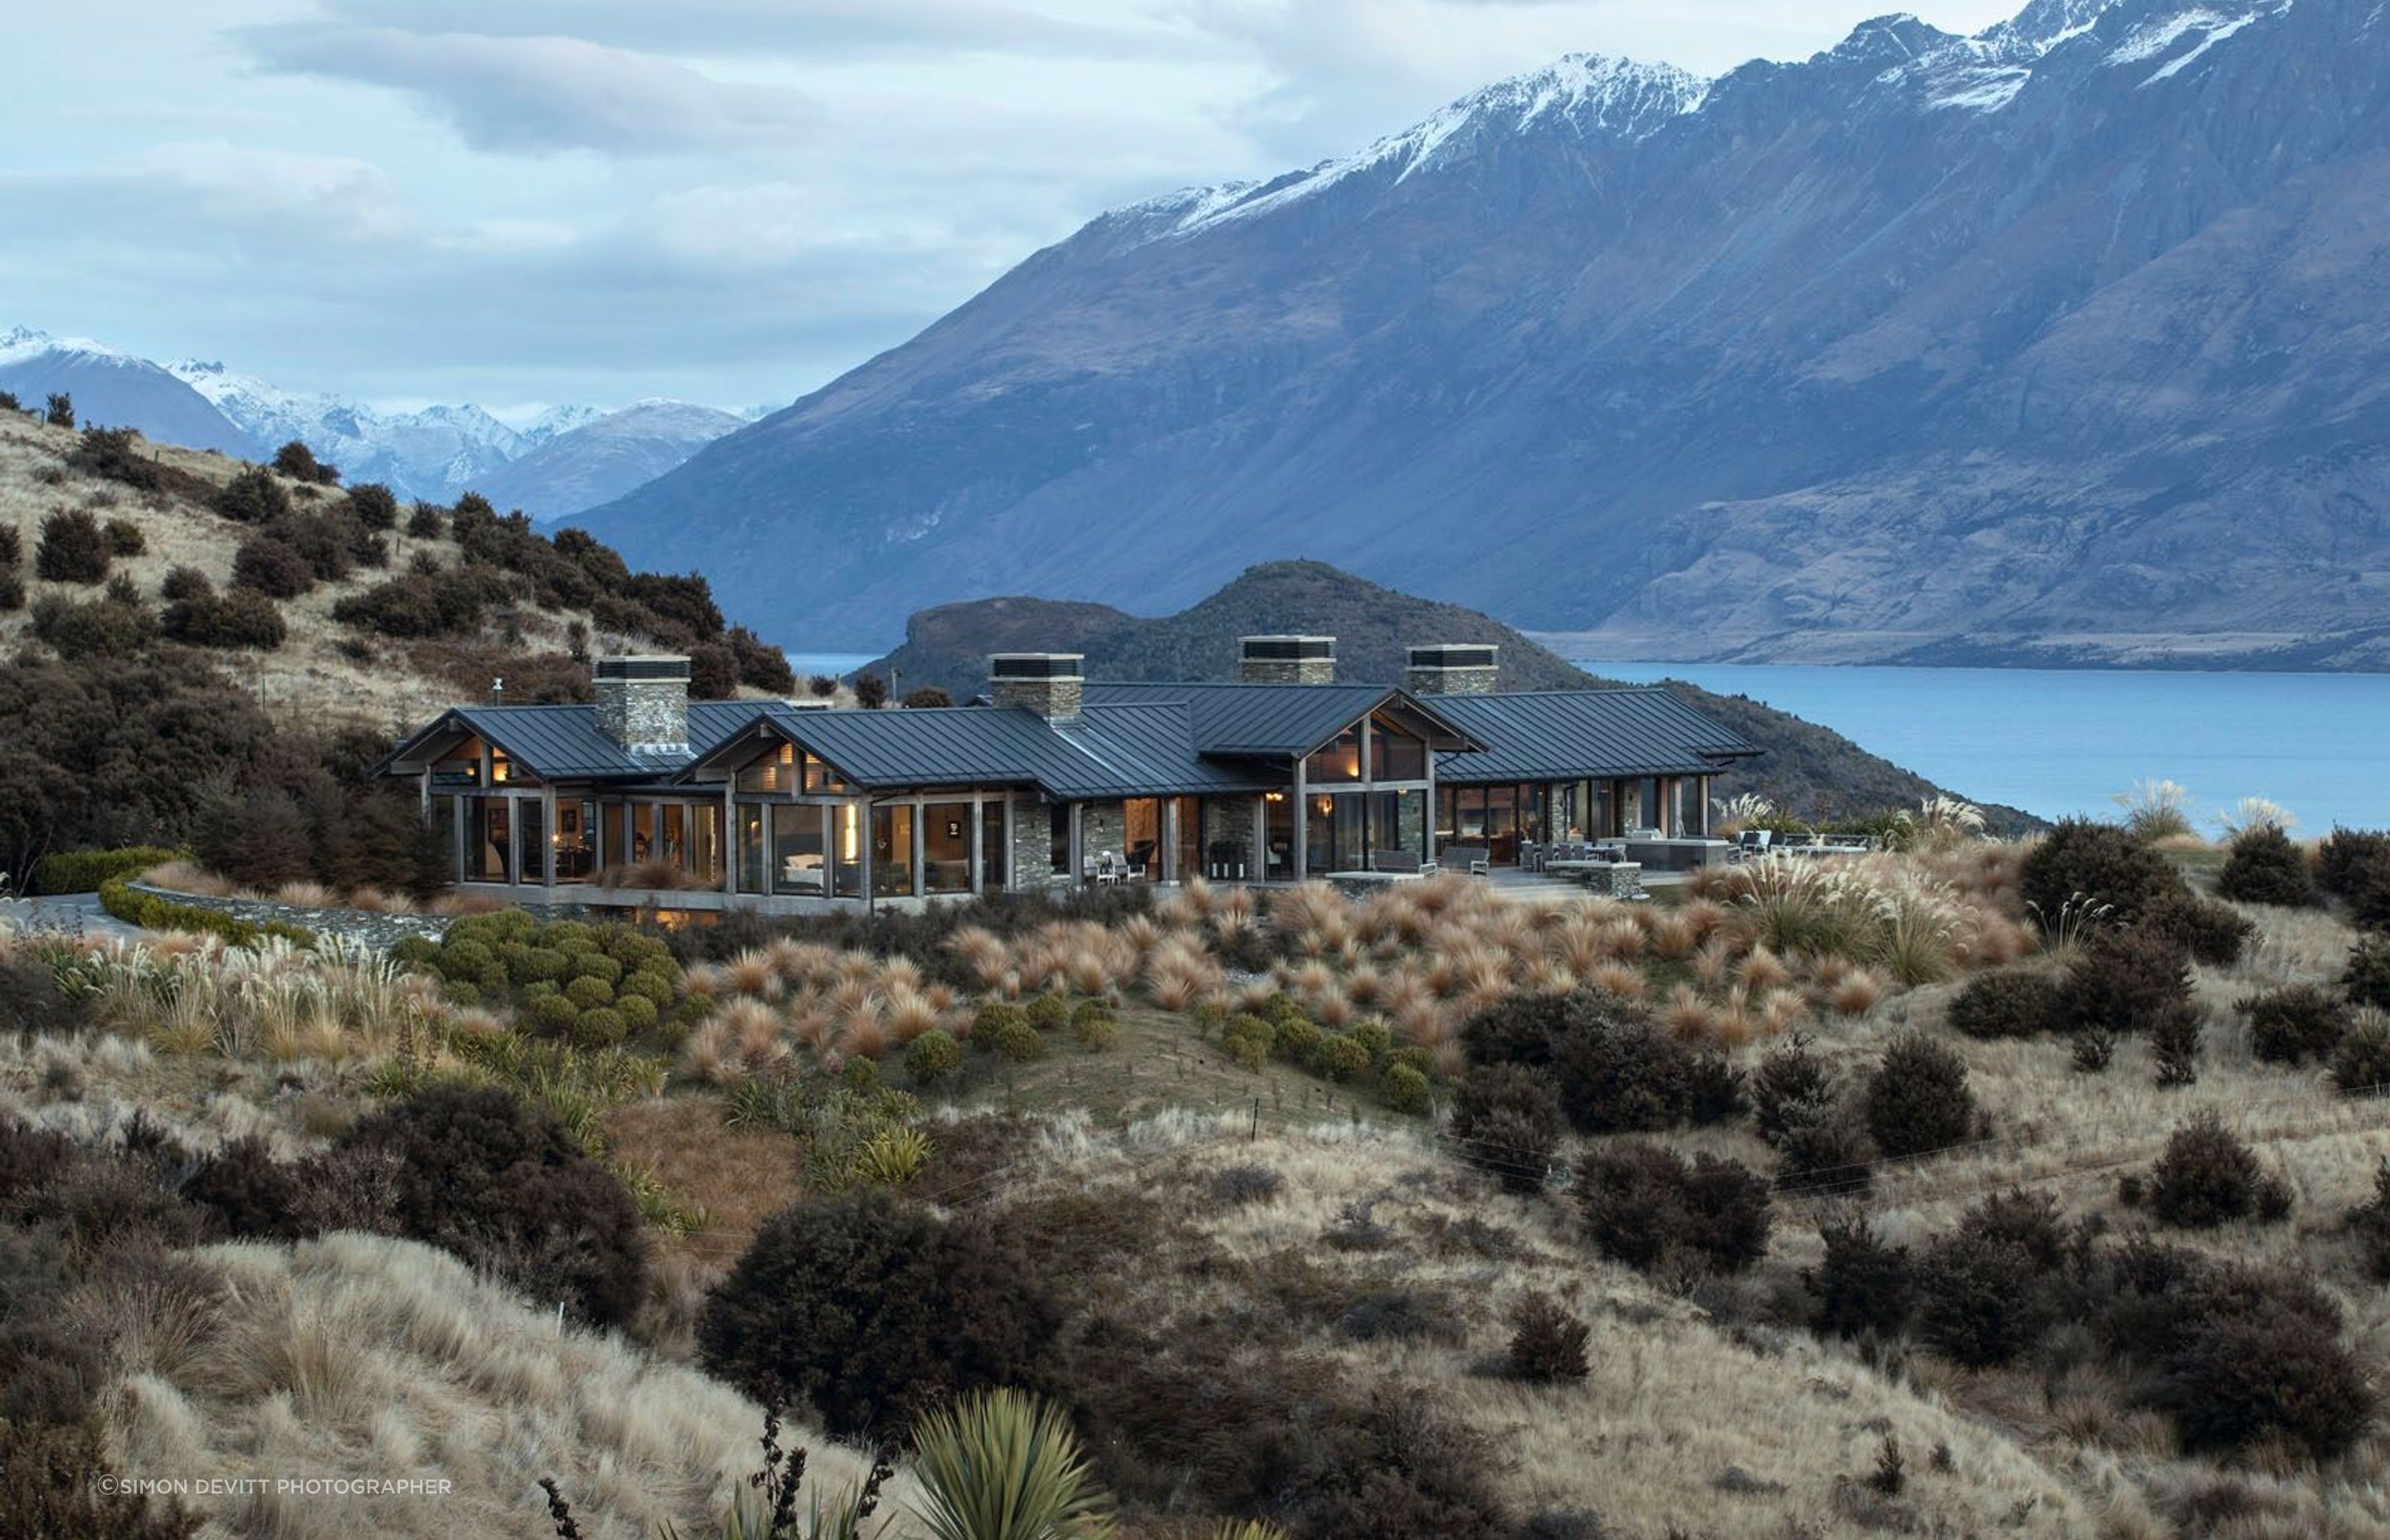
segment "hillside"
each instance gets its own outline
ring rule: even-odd
[[[701,446],[743,425],[735,414],[679,402],[652,399],[593,418],[555,436],[477,481],[474,487],[499,507],[519,508],[542,520],[562,518],[611,500],[681,464]]]
[[[1028,592],[1162,613],[1193,602],[1254,560],[1304,555],[1538,629],[1585,634],[1586,655],[1758,660],[2378,664],[2390,659],[2390,327],[2378,299],[2390,172],[2390,21],[2368,0],[2038,0],[2011,21],[1962,39],[1902,15],[1867,22],[1831,51],[1702,80],[1664,67],[1581,56],[1489,87],[1355,155],[1259,183],[1194,188],[1100,215],[916,337],[586,519],[589,528],[650,562],[701,553],[733,613],[785,616],[780,641],[828,648],[888,641],[895,616],[944,601]]]
[[[1016,597],[941,606],[911,616],[905,643],[865,671],[895,674],[900,689],[932,684],[965,700],[984,690],[987,653],[1007,650],[1084,651],[1089,676],[1121,679],[1236,678],[1240,635],[1292,632],[1334,635],[1340,678],[1399,683],[1409,646],[1435,642],[1490,642],[1501,647],[1502,688],[1526,690],[1608,685],[1513,629],[1471,610],[1397,592],[1317,561],[1280,561],[1250,568],[1220,590],[1177,614],[1145,620],[1102,605]],[[1822,819],[1916,805],[1941,789],[1830,730],[1744,697],[1724,697],[1680,681],[1668,687],[1767,751],[1765,758],[1719,777],[1718,796],[1754,789],[1792,814]],[[2013,808],[1988,809],[2003,827],[2023,828],[2038,821]]]

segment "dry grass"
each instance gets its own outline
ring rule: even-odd
[[[255,1475],[268,1479],[263,1493],[196,1499],[213,1534],[340,1540],[361,1534],[434,1537],[553,1535],[533,1481],[555,1475],[590,1536],[650,1535],[663,1521],[705,1533],[755,1457],[761,1409],[691,1369],[659,1362],[616,1337],[568,1328],[442,1251],[410,1242],[343,1233],[292,1246],[230,1244],[190,1253],[219,1290],[196,1314],[195,1334],[163,1354],[155,1329],[129,1332],[107,1399],[117,1469],[127,1476]],[[277,1480],[359,1476],[449,1482],[438,1495],[345,1495],[276,1492]],[[809,1482],[833,1487],[860,1478],[862,1459],[798,1428],[787,1437],[811,1445]]]

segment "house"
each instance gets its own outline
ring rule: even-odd
[[[1441,848],[1465,844],[1497,866],[1516,861],[1521,841],[1626,836],[1693,841],[1705,835],[1711,776],[1759,750],[1658,688],[1498,693],[1496,648],[1473,644],[1414,647],[1402,687],[1337,681],[1332,637],[1247,636],[1239,683],[1089,681],[1077,653],[1003,653],[991,657],[985,704],[927,710],[834,710],[777,702],[689,700],[686,658],[623,655],[595,661],[593,705],[456,706],[402,742],[375,772],[415,781],[426,819],[454,853],[457,887],[520,901],[710,911],[736,905],[793,911],[837,904],[915,904],[977,893],[1117,881],[1282,881],[1432,862]]]

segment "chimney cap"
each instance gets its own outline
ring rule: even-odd
[[[1083,676],[1084,654],[1076,652],[1040,652],[1009,651],[988,654],[988,672],[990,679],[1010,679],[1022,680],[1079,678]]]
[[[1415,668],[1480,668],[1497,666],[1499,648],[1497,644],[1470,643],[1442,643],[1413,646],[1407,649],[1408,665]]]
[[[690,659],[685,654],[617,654],[596,657],[592,661],[593,678],[602,681],[687,681],[690,676]]]
[[[1286,661],[1333,660],[1335,653],[1335,636],[1304,634],[1273,634],[1243,636],[1240,638],[1242,658],[1253,661]]]

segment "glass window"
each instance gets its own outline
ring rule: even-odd
[[[855,802],[845,802],[835,806],[832,863],[832,892],[836,897],[862,897],[861,809]]]
[[[1142,869],[1146,879],[1158,880],[1161,875],[1162,802],[1159,799],[1130,799],[1124,802],[1124,848],[1122,854],[1131,870]]]
[[[755,794],[782,794],[792,792],[796,787],[795,751],[790,745],[784,743],[739,772],[737,782],[739,791]]]
[[[1003,800],[983,804],[980,839],[982,891],[989,892],[1001,892],[1007,884],[1006,811],[1009,803]]]
[[[1436,838],[1439,843],[1447,843],[1454,841],[1461,789],[1449,786],[1438,786],[1436,792],[1435,821]]]
[[[803,756],[803,789],[807,794],[823,793],[842,793],[849,789],[832,767],[808,751]]]
[[[457,798],[435,795],[431,803],[431,830],[452,880],[469,880],[469,874],[462,868],[458,850],[459,814]]]
[[[876,897],[909,896],[914,892],[913,867],[915,835],[912,806],[899,804],[876,807],[871,810],[871,889]]]
[[[1048,808],[1049,872],[1053,875],[1076,878],[1071,867],[1070,852],[1070,806],[1063,803],[1053,803]]]
[[[1202,810],[1200,799],[1189,797],[1176,798],[1176,876],[1182,881],[1199,874],[1202,869],[1201,857]]]
[[[1424,740],[1381,722],[1372,722],[1371,778],[1377,781],[1421,780],[1427,777],[1427,747]]]
[[[1510,784],[1484,787],[1485,806],[1483,841],[1488,848],[1488,860],[1494,864],[1510,865],[1516,863],[1518,840],[1517,809],[1517,786]]]
[[[924,892],[931,893],[968,893],[970,890],[970,853],[972,845],[972,805],[968,802],[931,802],[921,808]]]
[[[508,799],[495,797],[468,798],[469,812],[466,867],[469,880],[503,883],[512,880],[512,834]]]
[[[723,881],[726,863],[725,821],[726,810],[718,802],[694,805],[688,811],[687,853],[683,866],[691,877],[717,886]]]
[[[528,885],[545,885],[547,880],[548,850],[545,828],[545,809],[537,799],[520,799],[515,806],[519,828],[520,881]]]
[[[741,803],[737,806],[736,840],[738,887],[742,893],[763,893],[765,890],[766,872],[765,810],[761,804]]]
[[[559,799],[557,811],[558,824],[555,844],[555,880],[559,883],[579,883],[587,881],[596,866],[597,812],[595,802],[585,798]]]
[[[1330,744],[1310,755],[1305,763],[1306,783],[1322,785],[1356,782],[1362,779],[1360,728],[1356,725],[1337,737]]]
[[[826,876],[824,830],[828,810],[819,806],[781,804],[770,809],[772,834],[771,865],[772,891],[777,893],[824,897]]]
[[[1289,792],[1274,791],[1266,794],[1264,807],[1265,858],[1264,874],[1266,879],[1282,880],[1291,878],[1294,813],[1294,803]]]

